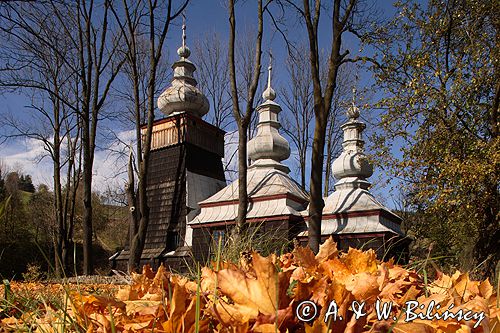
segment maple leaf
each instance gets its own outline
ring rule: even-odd
[[[332,237],[330,236],[324,243],[320,245],[319,251],[316,255],[315,258],[319,264],[320,263],[326,260],[338,257],[339,251],[338,251],[336,242],[334,242]]]
[[[244,267],[221,263],[222,269],[217,272],[209,268],[202,268],[200,282],[167,272],[162,265],[155,274],[149,266],[145,266],[141,274],[133,274],[133,284],[119,288],[115,298],[86,293],[81,290],[94,290],[93,286],[71,291],[69,308],[57,309],[45,304],[36,312],[24,312],[20,318],[8,317],[0,321],[0,329],[14,330],[24,327],[34,327],[35,332],[53,332],[68,331],[76,327],[92,332],[109,332],[114,325],[116,332],[137,332],[146,331],[194,333],[198,326],[198,332],[224,333],[229,332],[330,332],[359,333],[364,332],[435,333],[469,332],[473,333],[496,332],[500,329],[500,309],[497,305],[498,300],[490,281],[472,281],[466,273],[457,272],[451,276],[440,273],[436,281],[428,282],[425,295],[423,280],[418,274],[395,264],[391,261],[383,263],[376,260],[375,252],[350,249],[347,253],[339,255],[334,242],[330,240],[323,245],[318,255],[314,256],[308,248],[297,248],[292,254],[282,255],[279,259],[275,256],[263,257],[256,253],[251,253]],[[436,312],[441,313],[453,304],[453,310],[483,312],[486,316],[475,330],[472,322],[452,320],[415,320],[409,323],[403,323],[405,301],[416,300],[425,308],[432,304],[442,306]],[[64,293],[65,288],[59,285],[23,284],[11,283],[15,295],[22,290],[27,293]],[[310,300],[318,306],[319,314],[314,322],[300,323],[294,312],[302,300]],[[399,320],[378,321],[375,309],[375,299],[392,302],[393,306],[389,318],[395,317]],[[323,319],[333,299],[337,305],[337,316],[344,318],[324,323]],[[356,319],[351,303],[355,300],[364,301],[366,315]]]
[[[362,272],[373,273],[377,270],[377,263],[375,251],[372,248],[367,251],[363,251],[353,248],[349,248],[348,253],[341,255],[341,260],[352,273],[354,274]]]
[[[304,325],[305,331],[307,333],[326,333],[330,330],[326,324],[322,321],[320,320],[316,320],[311,324],[313,325],[306,324]]]
[[[309,247],[305,247],[299,246],[294,249],[292,253],[294,258],[294,261],[297,265],[306,269],[313,269],[313,270],[317,267],[318,263],[317,259],[312,251]]]
[[[253,251],[252,259],[249,271],[224,269],[216,273],[219,291],[228,297],[230,301],[226,301],[222,298],[218,299],[214,305],[212,310],[215,315],[227,324],[236,322],[240,323],[252,320],[256,320],[259,314],[270,316],[276,315],[279,309],[280,304],[284,307],[288,306],[289,301],[286,293],[290,273],[278,272],[276,265],[276,260],[275,256],[263,257]]]
[[[277,297],[278,273],[272,261],[267,258],[262,257],[256,253],[252,253],[253,265],[256,277],[255,279],[249,278],[241,271],[223,270],[217,273],[220,290],[226,295],[231,298],[233,302],[247,306],[254,309],[264,314],[273,314],[277,309]],[[255,316],[258,314],[256,311]]]
[[[362,272],[351,276],[345,283],[346,290],[350,291],[354,296],[356,300],[365,301],[372,300],[380,293],[379,289],[379,285],[377,282],[377,276],[372,275],[366,272]]]

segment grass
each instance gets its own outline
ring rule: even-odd
[[[216,260],[218,262],[224,262],[239,263],[242,255],[251,251],[257,251],[263,256],[267,256],[273,253],[282,254],[289,251],[292,243],[288,238],[287,234],[283,234],[282,230],[273,230],[261,231],[264,229],[265,221],[263,221],[244,230],[239,236],[237,242],[232,241],[231,237],[226,237],[221,244],[217,244],[217,250],[213,255],[212,260]],[[227,235],[231,235],[231,228],[225,231]],[[216,244],[215,240],[211,240],[213,244]]]

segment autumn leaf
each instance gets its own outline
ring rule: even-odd
[[[137,332],[146,331],[195,333],[196,326],[201,333],[252,332],[340,332],[346,333],[385,332],[447,333],[456,332],[486,333],[500,331],[500,309],[497,305],[498,297],[489,281],[473,281],[467,273],[456,272],[452,275],[439,274],[437,278],[424,285],[423,279],[416,272],[390,262],[381,262],[376,259],[374,252],[351,249],[346,253],[339,254],[331,240],[322,246],[321,254],[315,257],[308,248],[299,248],[289,255],[263,257],[257,253],[252,253],[244,266],[221,264],[222,269],[217,272],[209,268],[202,268],[199,283],[182,276],[169,273],[162,265],[156,273],[146,265],[141,274],[134,274],[132,284],[120,288],[114,297],[87,293],[76,288],[70,291],[68,308],[56,309],[45,303],[37,312],[25,312],[19,317],[2,313],[4,317],[0,322],[0,329],[17,330],[23,327],[33,327],[35,332],[50,332],[71,331],[75,328],[89,332],[109,332],[114,325],[116,332]],[[465,312],[485,313],[483,320],[474,328],[477,319],[468,322],[455,319],[443,320],[415,320],[405,324],[405,301],[416,300],[424,309],[434,304],[434,313],[442,313],[447,309]],[[299,303],[305,300],[312,301],[317,307],[319,313],[314,321],[307,323],[300,322],[296,316],[295,311]],[[20,284],[12,282],[13,296],[29,288],[35,290],[65,293],[65,289],[60,286],[43,286],[39,284]],[[375,310],[377,301],[391,302],[392,308],[388,320],[380,321]],[[337,306],[337,316],[344,319],[323,322],[332,300]],[[365,315],[355,318],[353,305],[354,300],[365,303]]]
[[[401,323],[393,324],[394,323],[383,321],[385,322],[376,323],[373,328],[368,332],[373,333],[384,333],[388,332],[401,333],[432,333],[436,332],[436,329],[426,324],[420,323],[405,323],[399,324]]]
[[[299,266],[304,268],[305,269],[314,269],[316,268],[318,263],[313,252],[312,251],[309,247],[305,247],[299,246],[294,249],[292,253],[294,258],[295,263]]]
[[[380,293],[379,286],[377,282],[377,276],[372,275],[366,272],[363,272],[358,274],[353,275],[346,281],[345,286],[346,290],[350,291],[354,296],[356,300],[365,301],[373,301],[378,294]]]
[[[330,259],[335,258],[337,257],[339,253],[337,249],[337,245],[336,242],[334,242],[332,237],[330,236],[324,243],[320,245],[319,251],[316,255],[315,258],[318,263],[320,263],[324,261]]]
[[[375,251],[371,249],[367,251],[363,251],[353,248],[349,248],[348,253],[341,256],[341,260],[352,273],[354,274],[362,272],[373,273],[377,270],[377,263]]]

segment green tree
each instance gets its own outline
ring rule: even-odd
[[[383,130],[377,138],[376,145],[383,148],[380,152],[381,161],[394,175],[403,179],[411,206],[422,217],[409,227],[419,237],[430,238],[439,254],[454,255],[465,269],[477,268],[476,272],[492,277],[500,257],[499,194],[500,172],[499,106],[500,94],[500,19],[498,15],[500,5],[498,1],[453,0],[441,1],[430,0],[427,4],[409,2],[399,3],[399,13],[388,25],[364,40],[377,48],[374,68],[378,86],[383,88],[386,97],[381,100],[379,106],[383,111],[380,125]],[[401,146],[402,158],[391,157],[388,152],[396,146]]]

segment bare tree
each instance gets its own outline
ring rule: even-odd
[[[233,241],[236,242],[246,223],[246,217],[248,206],[247,179],[247,146],[248,130],[254,111],[253,105],[260,75],[261,63],[261,53],[263,30],[263,11],[262,0],[258,0],[257,5],[257,13],[258,17],[257,34],[255,44],[255,53],[252,77],[245,101],[245,112],[241,112],[239,92],[237,81],[235,46],[236,34],[236,24],[235,1],[229,0],[229,13],[230,31],[228,56],[229,62],[229,69],[233,115],[236,121],[238,129],[238,170],[239,198],[238,213],[235,227],[232,233]]]
[[[216,33],[206,34],[202,40],[198,40],[195,45],[195,49],[196,63],[198,64],[197,77],[200,89],[207,95],[211,103],[213,112],[208,113],[208,121],[220,128],[227,131],[233,131],[236,129],[232,122],[232,113],[230,88],[228,68],[228,54],[224,52],[225,47],[219,37]],[[236,73],[238,85],[238,91],[242,103],[246,103],[252,81],[252,76],[254,69],[255,42],[256,38],[255,29],[247,27],[244,30],[243,36],[236,41],[237,45],[235,55],[236,69]],[[226,173],[235,174],[238,172],[232,168],[232,162],[236,157],[238,151],[236,148],[231,155],[225,157],[224,164],[224,169]],[[251,139],[254,133],[258,120],[258,115],[254,112],[251,117],[247,132],[247,140]],[[261,101],[260,95],[256,94],[253,101],[253,106],[258,105]],[[230,145],[233,143],[225,141],[225,145]]]
[[[252,88],[253,75],[255,71],[255,65],[256,43],[258,31],[255,26],[245,26],[243,32],[242,37],[237,40],[236,55],[236,69],[239,95],[242,103],[248,103],[248,99],[249,93]],[[248,126],[247,135],[247,140],[250,140],[253,136],[258,123],[258,114],[253,112]],[[254,108],[262,102],[261,94],[255,94],[252,103]],[[260,82],[258,81],[256,91],[259,91]],[[246,159],[249,165],[251,162],[249,158]],[[271,1],[267,1],[268,5]],[[265,7],[264,12],[267,10]]]
[[[11,138],[23,137],[37,140],[42,143],[47,155],[51,158],[53,167],[54,208],[56,225],[54,244],[56,274],[60,275],[65,270],[70,268],[69,260],[72,243],[74,220],[74,193],[77,189],[70,184],[78,181],[79,160],[77,155],[80,130],[77,113],[78,103],[72,85],[75,85],[76,74],[73,67],[67,61],[73,57],[72,45],[59,21],[53,17],[51,11],[36,5],[4,4],[0,12],[0,17],[4,23],[0,28],[3,45],[1,56],[5,60],[0,71],[0,86],[7,90],[21,91],[32,100],[28,109],[34,121],[26,121],[12,115],[6,115],[2,122],[11,130],[4,136]],[[66,190],[64,191],[63,173],[66,168]]]
[[[284,119],[284,129],[297,151],[297,159],[300,175],[300,182],[302,189],[306,190],[306,175],[308,167],[308,153],[312,145],[312,123],[314,116],[314,104],[311,72],[308,65],[310,60],[302,56],[308,52],[307,45],[299,45],[291,49],[286,62],[286,67],[290,82],[282,90],[284,104],[290,111]],[[326,134],[326,160],[324,172],[324,195],[328,194],[332,186],[331,164],[333,160],[341,151],[342,133],[339,123],[344,119],[342,115],[346,105],[346,100],[350,98],[349,91],[351,76],[349,66],[342,66],[339,71],[338,78],[338,84],[334,92],[331,110],[328,120]],[[322,86],[326,84],[327,76],[324,61],[320,61],[320,77]],[[320,58],[325,57],[321,51]]]
[[[41,4],[37,3],[29,4],[7,4],[4,18],[7,22],[18,23],[27,34],[40,45],[41,51],[53,57],[57,55],[71,74],[65,82],[72,87],[72,92],[77,102],[68,100],[58,91],[49,92],[54,95],[56,100],[77,113],[81,130],[81,139],[82,149],[84,201],[83,244],[83,274],[90,274],[93,270],[92,247],[92,175],[97,135],[97,128],[99,121],[103,116],[103,112],[110,89],[126,58],[120,56],[117,48],[120,43],[121,34],[112,32],[113,25],[109,18],[109,12],[110,0],[94,1],[85,1],[79,0],[75,2],[61,2],[51,1]],[[56,23],[58,27],[57,33],[64,37],[71,52],[67,54],[63,54],[57,38],[51,38],[38,29],[36,24],[31,27],[30,23],[36,23],[36,16],[38,12]],[[28,18],[23,15],[27,8],[32,8],[33,12]],[[48,90],[34,83],[30,88]],[[102,15],[94,15],[97,9],[102,9]],[[18,30],[11,30],[10,33],[16,34]],[[22,40],[27,44],[31,40]]]
[[[224,130],[229,127],[231,114],[231,98],[229,90],[228,63],[228,56],[224,49],[225,47],[218,34],[214,32],[204,36],[203,39],[195,41],[194,54],[198,68],[196,72],[196,76],[198,80],[199,87],[209,99],[213,112],[209,113],[209,121],[215,126]]]
[[[168,1],[165,8],[157,1],[150,0],[146,3],[123,0],[119,9],[122,13],[118,13],[118,8],[112,7],[112,11],[120,26],[126,45],[126,60],[127,78],[132,83],[133,91],[133,112],[135,121],[136,143],[136,158],[131,154],[128,166],[127,198],[131,213],[130,220],[130,255],[128,265],[129,271],[138,270],[145,243],[146,234],[149,223],[149,208],[147,202],[147,186],[149,162],[155,106],[155,98],[158,88],[157,81],[158,67],[164,53],[164,44],[171,22],[182,13],[190,0],[184,0],[177,9],[172,9],[173,1]],[[142,39],[140,28],[143,24],[148,40]],[[145,119],[147,123],[146,131],[141,134],[141,127]],[[134,169],[137,169],[137,189],[135,185]],[[145,81],[145,85],[140,83]]]
[[[297,157],[300,173],[300,185],[304,191],[306,187],[307,153],[311,145],[311,123],[314,117],[313,108],[313,94],[311,82],[311,75],[308,67],[308,60],[302,56],[307,50],[305,46],[299,46],[293,54],[289,54],[286,63],[286,69],[289,76],[289,83],[282,91],[283,100],[284,104],[290,112],[283,119],[284,124],[283,129],[290,139],[292,144],[297,151]]]
[[[327,196],[329,192],[333,190],[333,176],[331,171],[333,159],[341,153],[342,148],[341,144],[343,140],[343,132],[340,127],[341,123],[344,119],[345,111],[348,105],[352,84],[351,67],[347,64],[339,68],[337,80],[338,83],[334,92],[326,133],[326,156],[324,182],[323,196]]]
[[[328,67],[326,84],[321,84],[320,63],[320,51],[318,47],[318,30],[321,11],[326,9],[320,0],[314,0],[312,11],[309,0],[302,0],[302,7],[291,0],[285,2],[294,8],[306,25],[309,48],[309,65],[313,86],[313,92],[315,123],[312,150],[312,156],[310,190],[309,221],[308,230],[309,246],[314,252],[318,252],[321,238],[321,228],[322,210],[324,206],[322,187],[324,152],[326,140],[326,132],[331,111],[331,107],[337,83],[337,78],[340,66],[347,61],[348,51],[342,52],[342,36],[350,29],[353,19],[358,13],[357,9],[358,1],[354,0],[343,1],[339,0],[334,0],[331,8],[332,30],[332,38],[328,60]]]
[[[91,274],[93,270],[92,239],[93,235],[92,220],[92,175],[96,145],[97,131],[99,120],[102,116],[103,108],[111,87],[125,61],[125,57],[120,55],[117,48],[120,44],[121,34],[112,30],[113,25],[110,21],[110,0],[105,0],[100,3],[79,0],[75,3],[67,4],[60,4],[51,3],[52,12],[58,20],[72,43],[76,56],[79,106],[78,111],[82,130],[81,135],[82,146],[84,207],[83,226],[83,274]],[[93,15],[96,9],[103,7],[102,15],[98,17]]]

